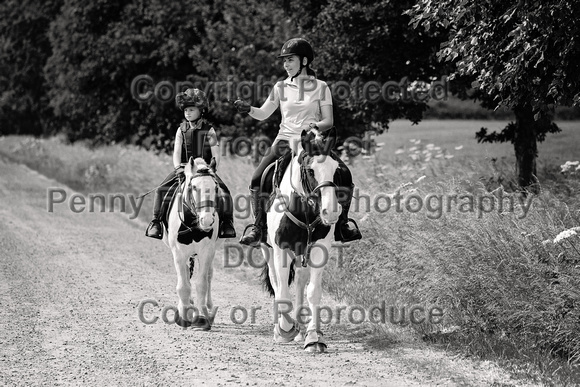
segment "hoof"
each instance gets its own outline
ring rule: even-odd
[[[285,331],[279,327],[279,324],[276,324],[274,330],[274,341],[277,343],[288,343],[294,341],[296,337],[300,334],[300,330],[295,321],[292,328],[288,331]]]
[[[211,325],[209,320],[205,317],[200,315],[196,319],[191,325],[193,330],[196,331],[207,331],[211,330]]]
[[[326,352],[327,346],[323,338],[323,334],[319,331],[315,332],[316,331],[307,332],[305,339],[304,350],[311,353],[322,353]]]
[[[315,343],[310,343],[304,347],[305,352],[316,353],[322,353],[326,352],[327,346],[326,344],[317,342]]]
[[[193,323],[190,321],[182,319],[179,315],[178,311],[176,311],[175,314],[174,320],[176,324],[183,328],[187,328],[191,326],[192,326]]]

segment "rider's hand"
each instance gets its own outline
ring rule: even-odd
[[[320,134],[319,127],[314,123],[310,123],[309,126],[309,131],[315,135],[317,137],[321,137],[321,132]]]
[[[176,168],[175,168],[174,172],[179,181],[180,185],[181,184],[184,182],[185,178],[184,167],[180,166]]]
[[[241,113],[249,113],[251,110],[251,105],[248,103],[242,100],[239,99],[234,102],[234,107]]]
[[[313,134],[315,135],[315,140],[317,144],[319,144],[323,142],[323,137],[319,130],[318,126],[314,123],[310,123],[312,124],[309,124],[309,131]]]

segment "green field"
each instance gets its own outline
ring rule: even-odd
[[[507,121],[452,120],[438,121],[434,120],[422,121],[417,125],[413,125],[408,121],[399,120],[391,123],[389,131],[377,137],[377,142],[385,142],[384,149],[381,153],[381,157],[392,157],[397,148],[403,146],[410,147],[410,139],[421,139],[425,142],[431,142],[446,148],[459,159],[466,158],[506,158],[515,160],[512,144],[507,143],[499,144],[478,144],[474,134],[482,127],[486,127],[490,131],[499,131],[507,125]],[[580,159],[580,121],[562,121],[557,123],[563,132],[548,135],[545,141],[538,145],[539,156],[538,162],[562,163],[568,160],[575,160]],[[463,146],[462,150],[454,150],[459,146]]]

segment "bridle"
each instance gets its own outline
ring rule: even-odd
[[[337,185],[332,181],[327,180],[320,183],[313,187],[308,174],[313,170],[305,166],[303,162],[306,155],[305,150],[298,156],[300,167],[300,179],[304,194],[303,194],[294,186],[292,177],[293,175],[293,162],[290,163],[290,184],[295,193],[299,196],[302,203],[305,203],[312,208],[316,216],[311,222],[309,218],[309,211],[305,211],[306,222],[304,222],[295,217],[290,211],[289,207],[280,191],[279,187],[276,188],[278,196],[284,208],[284,213],[294,224],[307,231],[307,244],[301,266],[306,267],[309,260],[310,253],[313,246],[312,237],[313,233],[316,228],[322,221],[320,216],[319,203],[321,200],[321,189],[325,187],[332,187],[337,189]],[[292,160],[296,156],[292,153]]]
[[[178,198],[181,198],[178,203],[178,214],[180,222],[186,229],[178,233],[181,234],[192,232],[193,228],[186,223],[183,217],[184,212],[183,207],[188,208],[193,217],[192,227],[198,224],[199,219],[197,211],[206,208],[213,209],[212,214],[213,216],[216,211],[216,201],[212,200],[203,200],[198,203],[195,200],[194,195],[190,194],[197,189],[192,183],[195,178],[209,176],[214,180],[215,186],[215,193],[217,199],[218,183],[208,167],[203,169],[199,170],[190,178],[185,182],[187,183],[178,185]],[[184,190],[186,194],[184,198],[183,194]]]

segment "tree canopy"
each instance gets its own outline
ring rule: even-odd
[[[408,13],[413,18],[411,22],[415,27],[422,25],[425,30],[446,30],[449,35],[437,54],[440,59],[454,64],[455,68],[451,76],[471,81],[471,85],[477,92],[470,97],[482,100],[485,106],[496,109],[507,108],[514,111],[517,120],[499,133],[489,133],[484,127],[478,134],[479,141],[511,141],[515,148],[520,186],[527,187],[534,183],[536,171],[537,141],[543,141],[547,133],[560,130],[552,121],[555,106],[580,106],[580,21],[577,16],[580,11],[580,2],[573,0],[559,0],[506,2],[501,0],[490,0],[482,2],[471,2],[463,0],[419,0]]]
[[[435,55],[445,35],[438,31],[420,31],[407,27],[411,17],[402,14],[413,5],[413,1],[402,1],[335,0],[309,3],[287,1],[286,9],[309,36],[314,44],[318,58],[315,62],[321,77],[335,86],[334,91],[336,121],[342,131],[355,135],[371,129],[371,125],[380,131],[388,127],[388,123],[395,119],[406,118],[416,123],[421,120],[429,98],[412,98],[410,90],[426,87],[446,74],[446,64],[437,62]],[[341,85],[349,84],[348,92]],[[387,91],[388,85],[393,86]]]
[[[579,105],[579,30],[578,1],[562,0],[505,2],[498,0],[476,3],[463,0],[375,0],[283,1],[265,1],[204,0],[193,3],[181,0],[171,2],[134,0],[81,2],[77,0],[25,0],[0,3],[2,51],[0,120],[4,133],[45,133],[64,132],[70,140],[87,139],[97,143],[124,141],[169,151],[176,126],[183,117],[174,104],[174,94],[191,85],[207,90],[211,103],[209,118],[225,136],[266,135],[272,138],[278,130],[279,113],[262,123],[237,113],[230,102],[239,97],[257,106],[264,101],[273,83],[285,76],[276,54],[287,39],[301,35],[312,42],[316,53],[314,65],[319,77],[328,83],[334,95],[335,123],[343,137],[362,134],[369,129],[384,130],[392,120],[402,118],[417,122],[422,118],[430,98],[445,98],[450,90],[479,99],[488,108],[506,107],[515,111],[517,120],[500,133],[479,132],[480,141],[513,141],[520,166],[527,168],[522,183],[527,185],[535,171],[536,141],[541,141],[547,133],[558,130],[551,120],[555,105]]]

